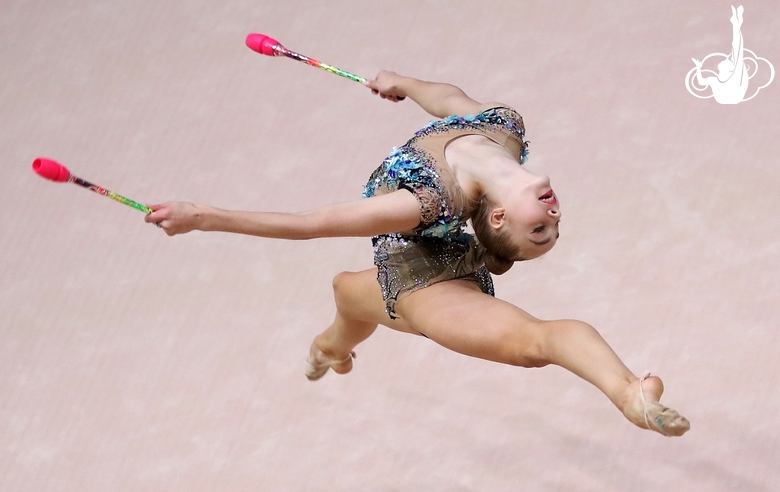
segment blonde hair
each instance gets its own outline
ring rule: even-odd
[[[480,200],[471,218],[473,228],[479,242],[485,250],[484,261],[485,265],[490,272],[496,275],[501,275],[510,269],[516,261],[523,261],[523,255],[521,249],[511,241],[510,235],[507,230],[498,231],[490,225],[490,215],[497,205],[483,196]]]

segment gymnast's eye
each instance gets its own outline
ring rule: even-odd
[[[545,229],[545,225],[544,227],[543,225],[536,228],[532,231],[532,233],[537,234],[543,232]]]

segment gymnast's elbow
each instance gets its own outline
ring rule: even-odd
[[[333,237],[333,221],[328,215],[319,210],[310,211],[294,214],[296,224],[291,229],[289,239],[300,240],[306,240],[329,237]]]
[[[272,236],[283,239],[296,240],[308,240],[322,237],[319,233],[318,219],[310,212],[301,212],[297,213],[278,214],[283,217],[282,223],[277,225],[278,227]]]
[[[357,225],[344,215],[333,209],[317,209],[312,211],[295,214],[300,222],[300,227],[296,227],[296,236],[290,239],[302,239],[302,240],[333,237],[345,237],[366,236],[357,230]]]

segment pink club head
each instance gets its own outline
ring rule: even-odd
[[[273,47],[277,45],[281,45],[278,41],[263,34],[257,33],[250,33],[246,38],[246,45],[251,49],[259,53],[269,56],[275,56]]]
[[[38,174],[44,178],[57,182],[66,182],[70,177],[70,172],[66,167],[53,160],[41,157],[34,160],[32,164],[32,169]]]

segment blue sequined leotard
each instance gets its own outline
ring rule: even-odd
[[[405,189],[413,193],[418,200],[421,210],[421,222],[414,230],[375,236],[372,240],[374,247],[374,262],[378,269],[378,279],[390,318],[398,318],[394,304],[403,296],[437,282],[454,279],[472,280],[487,294],[494,295],[492,280],[482,260],[484,252],[472,234],[465,232],[466,222],[474,206],[461,190],[444,157],[444,150],[447,144],[456,138],[467,135],[479,135],[484,136],[505,147],[520,163],[524,162],[527,152],[522,117],[509,107],[498,107],[486,110],[475,116],[452,116],[432,122],[420,130],[402,147],[395,148],[374,172],[365,187],[363,197],[371,197]]]

